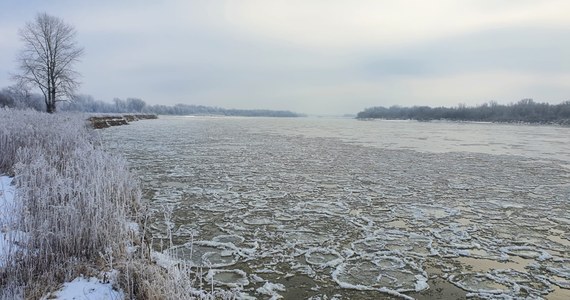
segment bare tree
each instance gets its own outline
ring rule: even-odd
[[[30,85],[40,89],[44,96],[47,113],[55,112],[57,102],[71,99],[73,94],[79,83],[77,79],[80,75],[72,68],[84,52],[83,48],[78,46],[75,40],[76,32],[73,26],[64,23],[62,19],[43,13],[39,13],[33,22],[29,22],[19,32],[20,38],[24,43],[24,47],[18,57],[19,67],[22,72],[14,77],[17,81],[26,86]]]

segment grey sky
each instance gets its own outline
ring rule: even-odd
[[[7,73],[16,71],[15,56],[21,45],[16,32],[39,12],[45,12],[62,18],[76,27],[80,43],[87,52],[77,67],[83,77],[80,92],[108,102],[115,97],[139,97],[151,104],[187,103],[236,108],[284,109],[307,113],[337,114],[358,112],[366,107],[381,105],[438,105],[477,104],[492,100],[507,103],[526,98],[555,103],[570,99],[570,2],[551,0],[399,0],[339,1],[335,0],[181,1],[7,1],[0,2],[0,88],[12,84]]]

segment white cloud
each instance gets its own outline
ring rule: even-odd
[[[570,87],[566,84],[570,73],[568,57],[570,46],[567,37],[570,24],[565,12],[570,11],[570,1],[449,0],[432,1],[414,0],[363,0],[355,1],[323,0],[155,1],[109,1],[91,2],[43,1],[0,4],[0,48],[3,54],[0,61],[3,68],[11,68],[19,44],[16,31],[38,11],[46,11],[76,25],[79,42],[87,51],[78,68],[83,75],[81,92],[106,100],[116,97],[140,97],[150,103],[172,104],[181,102],[229,107],[289,109],[312,113],[354,113],[365,107],[396,104],[455,105],[460,102],[478,103],[492,99],[511,102],[523,97],[533,97],[540,101],[562,101],[568,98]],[[7,73],[2,70],[0,86],[10,85]]]
[[[272,40],[304,46],[347,49],[362,47],[389,47],[404,43],[413,43],[467,32],[499,27],[535,24],[558,26],[570,24],[566,11],[570,11],[570,1],[510,1],[498,6],[496,0],[463,1],[449,0],[428,1],[422,0],[369,0],[353,1],[331,0],[279,0],[273,1],[255,0],[251,1],[229,0],[225,9],[227,18],[238,30]]]

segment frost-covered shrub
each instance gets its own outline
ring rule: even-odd
[[[134,260],[129,263],[124,272],[129,274],[122,286],[136,299],[158,300],[167,299],[218,299],[222,300],[238,298],[239,293],[232,291],[216,290],[206,282],[202,281],[202,270],[198,269],[191,269],[183,263],[163,267],[156,264],[149,264],[142,260]]]
[[[52,115],[30,111],[0,110],[0,173],[15,175],[16,191],[15,201],[19,203],[18,220],[15,231],[24,233],[27,238],[17,241],[20,247],[8,254],[8,260],[5,268],[0,270],[0,297],[8,292],[6,287],[13,291],[19,285],[28,287],[27,299],[38,295],[29,295],[31,286],[35,293],[43,293],[36,287],[54,285],[75,275],[74,269],[88,262],[92,263],[100,258],[102,253],[108,253],[118,260],[126,255],[126,241],[130,240],[126,219],[135,216],[140,203],[141,192],[136,181],[128,170],[125,160],[104,151],[92,129],[88,129],[84,115],[58,114]]]
[[[125,160],[121,157],[104,151],[96,133],[88,127],[86,114],[49,114],[31,111],[0,109],[0,173],[15,176],[16,196],[15,224],[10,224],[9,244],[13,245],[5,256],[9,257],[0,266],[0,299],[39,299],[51,290],[81,274],[114,268],[119,271],[119,284],[129,299],[234,299],[233,292],[214,291],[212,287],[202,286],[200,273],[183,265],[161,267],[153,262],[143,234],[137,237],[127,221],[142,218],[141,191],[136,180],[129,171]],[[126,248],[137,243],[140,251],[134,252]]]
[[[18,150],[18,162],[15,167],[17,190],[17,198],[22,200],[23,206],[22,230],[32,236],[31,249],[41,248],[45,252],[45,259],[55,259],[54,254],[64,257],[79,257],[92,258],[109,247],[119,246],[117,239],[127,236],[125,220],[132,202],[136,202],[141,196],[123,161],[102,151],[86,145],[50,157],[37,148],[22,148]]]
[[[13,168],[17,161],[17,150],[21,148],[35,148],[39,149],[48,156],[56,156],[60,157],[70,151],[83,144],[92,144],[96,141],[94,133],[87,127],[87,123],[84,116],[80,114],[63,114],[51,115],[29,110],[22,110],[0,109],[0,173],[13,174]]]

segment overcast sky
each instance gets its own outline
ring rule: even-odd
[[[504,104],[532,97],[535,101],[557,103],[570,99],[570,0],[356,0],[218,1],[214,0],[146,1],[36,1],[2,0],[0,4],[0,88],[12,84],[9,73],[17,72],[15,58],[21,46],[17,31],[40,11],[57,16],[76,27],[78,41],[85,49],[85,54],[76,69],[82,74],[80,92],[108,102],[114,98],[138,97],[150,104],[166,104],[185,103],[237,108],[283,109],[312,114],[335,114],[354,113],[371,106],[409,105],[452,106],[462,103],[472,105],[494,100]]]

